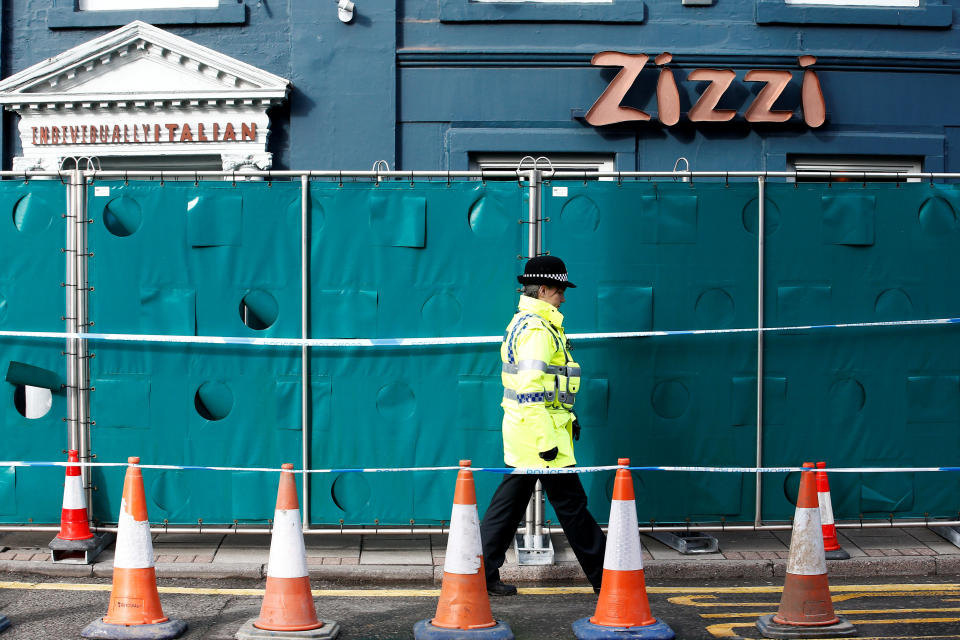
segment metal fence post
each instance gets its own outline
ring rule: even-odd
[[[756,467],[762,467],[763,461],[762,451],[763,441],[763,402],[764,380],[764,301],[765,213],[765,176],[758,176],[758,203],[757,292],[757,383],[756,428]],[[762,474],[758,471],[755,475],[755,525],[759,526],[762,521]]]
[[[66,198],[67,211],[64,217],[66,221],[65,240],[65,280],[64,284],[65,296],[65,331],[69,334],[77,334],[77,313],[76,304],[77,300],[76,255],[77,250],[76,233],[77,203],[74,184],[74,172],[71,176],[66,189]],[[80,449],[80,434],[78,425],[77,402],[77,338],[69,337],[66,341],[66,371],[67,433],[68,449]],[[82,475],[87,469],[82,469]]]
[[[541,211],[541,174],[539,170],[533,169],[528,174],[529,179],[528,192],[528,257],[535,257],[542,254]],[[544,512],[542,500],[542,485],[538,479],[527,513],[533,516],[532,539],[534,548],[543,548],[543,538]]]
[[[533,496],[535,521],[534,532],[535,548],[546,548],[551,545],[544,543],[544,529],[545,523],[544,494],[541,481],[538,479]]]
[[[86,193],[86,177],[78,166],[74,173],[74,192],[77,204],[76,231],[77,285],[77,328],[80,333],[88,333],[93,323],[89,318],[88,235],[89,222]],[[88,341],[84,339],[77,339],[77,413],[81,447],[79,452],[80,462],[88,462],[92,460],[90,406],[90,393],[91,389],[89,361],[90,357]],[[88,515],[92,518],[93,501],[92,490],[91,468],[86,467],[82,476],[88,510]]]
[[[541,233],[541,205],[540,201],[541,189],[541,172],[535,169],[527,172],[529,182],[528,189],[528,258],[538,256],[542,254]]]
[[[310,201],[308,176],[304,174],[301,178],[301,338],[305,339],[309,338],[309,253],[308,230]],[[302,467],[304,471],[310,467],[310,384],[308,347],[304,344],[301,348],[301,367],[302,371],[301,390]],[[310,507],[309,474],[303,473],[302,484],[303,506],[303,530],[310,529]]]
[[[523,540],[523,549],[518,547],[518,561],[522,564],[553,564],[552,544],[544,536],[545,521],[542,483],[538,480],[526,510]],[[525,173],[528,180],[527,259],[543,254],[541,202],[542,190],[542,173],[535,168]]]

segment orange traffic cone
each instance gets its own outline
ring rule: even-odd
[[[826,559],[849,559],[850,555],[840,546],[836,531],[832,507],[832,503],[827,472],[818,470],[827,467],[825,462],[817,462],[816,480],[825,554]]]
[[[62,507],[61,528],[57,538],[75,541],[92,539],[94,537],[88,525],[85,497],[81,480],[80,466],[66,466],[63,503]],[[79,462],[79,455],[77,450],[69,450],[68,455],[68,462]]]
[[[263,638],[317,638],[332,639],[338,636],[340,629],[338,622],[318,619],[311,591],[296,484],[292,471],[294,464],[284,463],[280,475],[267,573],[266,589],[259,617],[244,624],[235,636],[240,640],[255,640]]]
[[[163,613],[156,584],[153,548],[139,457],[130,457],[125,477],[119,517],[112,586],[107,615],[91,623],[80,632],[84,638],[108,638],[115,639],[138,638],[167,639],[179,637],[187,628],[186,622],[168,619]]]
[[[796,512],[793,527],[784,588],[778,613],[761,617],[757,622],[757,626],[763,636],[770,638],[806,638],[843,637],[856,635],[856,629],[848,622],[834,613],[828,582],[813,463],[804,463],[803,467],[811,470],[802,472]]]
[[[471,460],[461,460],[455,489],[440,597],[435,618],[418,621],[414,627],[414,640],[448,640],[453,639],[514,640],[513,632],[507,624],[493,618],[486,585],[474,481],[470,470]]]
[[[95,536],[91,531],[89,526],[85,496],[79,466],[70,465],[66,467],[60,532],[48,545],[51,550],[53,562],[90,564],[113,539],[112,534],[102,534]],[[68,450],[68,462],[79,463],[79,454],[77,450]]]
[[[646,591],[633,483],[629,470],[630,460],[622,457],[618,463],[613,492],[603,570],[602,585],[594,617],[577,620],[573,625],[574,635],[580,640],[635,639],[670,640],[675,637],[673,630],[664,622],[655,618],[651,612]]]

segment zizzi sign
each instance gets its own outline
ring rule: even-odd
[[[652,116],[642,110],[620,104],[650,59],[647,55],[605,51],[592,56],[591,65],[622,68],[586,114],[586,121],[591,125],[600,126],[633,121],[650,121]],[[793,74],[790,70],[761,69],[747,71],[743,81],[765,83],[744,114],[745,121],[756,123],[780,123],[788,121],[794,115],[794,110],[773,110],[774,105],[792,79]],[[725,122],[734,118],[737,110],[717,108],[719,102],[736,78],[736,72],[731,69],[695,69],[686,77],[689,81],[710,82],[686,116],[692,122]],[[662,53],[653,60],[660,68],[656,92],[658,112],[657,119],[666,126],[678,124],[680,117],[680,97],[673,71],[667,66],[672,60],[672,54]],[[801,91],[801,105],[804,122],[811,127],[820,127],[825,121],[825,102],[818,76],[811,68],[816,62],[815,56],[805,55],[798,58],[799,67],[804,68]]]
[[[257,136],[257,126],[255,122],[238,124],[214,122],[208,123],[192,123],[95,124],[73,125],[35,126],[30,127],[32,144],[36,146],[85,144],[132,144],[155,143],[189,143],[255,141]]]

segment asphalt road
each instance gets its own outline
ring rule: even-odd
[[[845,581],[831,580],[835,610],[857,626],[860,638],[960,639],[960,582],[940,579],[908,578]],[[648,594],[654,615],[670,624],[680,639],[759,638],[754,622],[761,615],[775,612],[780,599],[779,583],[706,583],[701,581],[650,585]],[[0,583],[0,611],[14,623],[2,636],[3,640],[77,638],[82,627],[106,613],[110,585],[108,579],[38,579],[6,575]],[[438,590],[413,587],[346,589],[313,584],[319,616],[340,622],[343,640],[380,639],[411,640],[414,622],[434,615]],[[187,639],[230,639],[243,622],[258,615],[262,582],[234,581],[162,580],[160,584],[162,605],[167,616],[188,621]],[[519,596],[492,599],[494,615],[510,624],[518,640],[572,639],[571,623],[581,617],[592,615],[597,598],[588,588],[550,588],[521,590]]]

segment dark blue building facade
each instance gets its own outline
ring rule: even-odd
[[[504,163],[525,154],[586,159],[620,171],[671,169],[680,156],[695,170],[784,170],[801,161],[820,162],[883,159],[926,171],[957,171],[950,150],[960,144],[957,71],[960,65],[955,5],[949,0],[919,0],[919,7],[857,7],[788,4],[782,0],[716,0],[703,6],[687,6],[679,0],[619,0],[591,3],[360,0],[351,23],[340,22],[335,2],[220,0],[220,7],[115,11],[81,11],[75,0],[7,0],[3,13],[3,77],[138,19],[292,81],[289,103],[271,110],[273,168],[368,169],[376,160],[386,160],[393,169],[466,170],[497,154]],[[590,65],[593,55],[607,50],[651,56],[622,102],[654,116],[649,122],[593,127],[583,117],[618,71]],[[790,70],[793,78],[774,107],[797,112],[788,122],[775,124],[746,122],[744,114],[763,84],[744,80],[752,69]],[[687,79],[694,68],[730,68],[737,74],[716,108],[737,110],[730,122],[692,124],[686,115],[709,83]],[[800,116],[801,55],[814,55],[826,107],[826,123],[813,129]],[[681,121],[670,127],[657,122],[657,55],[670,51],[680,99]],[[8,168],[20,142],[11,114],[4,126],[4,159]]]

